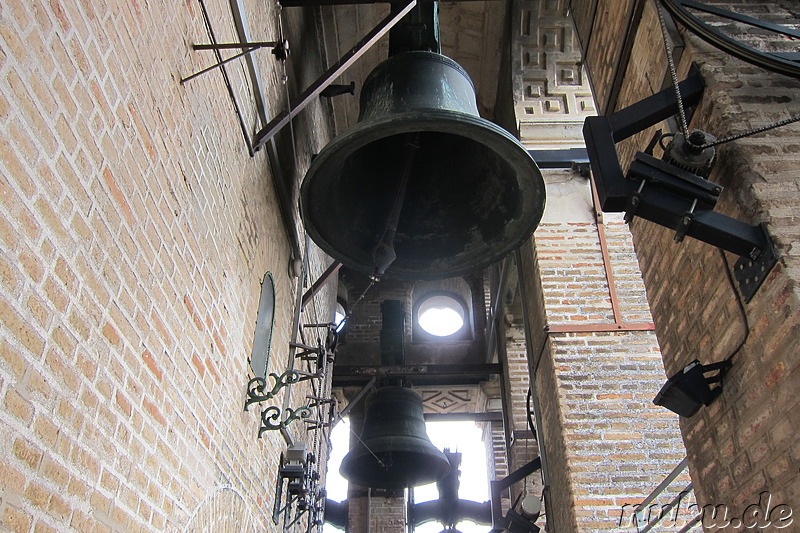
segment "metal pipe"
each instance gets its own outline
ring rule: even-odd
[[[620,325],[622,319],[620,307],[617,295],[616,288],[604,226],[603,214],[599,207],[600,202],[597,193],[594,181],[589,179],[592,196],[593,207],[603,263],[605,275],[612,307],[612,311],[614,319],[614,324]]]
[[[687,468],[688,464],[688,457],[685,457],[662,482],[651,492],[649,496],[636,507],[635,513],[639,513],[653,501],[671,482]]]
[[[198,50],[210,50],[233,49],[239,49],[252,48],[254,49],[266,47],[273,47],[278,43],[275,41],[259,41],[253,42],[247,41],[243,41],[238,43],[222,43],[210,44],[204,43],[192,45],[193,49]]]

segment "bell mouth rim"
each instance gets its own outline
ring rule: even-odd
[[[417,486],[434,482],[439,480],[451,472],[452,466],[444,453],[429,441],[418,437],[387,437],[380,439],[381,443],[368,449],[361,443],[357,444],[343,459],[339,469],[340,475],[349,481],[360,485],[387,489]],[[380,466],[373,454],[381,454],[389,451],[400,455],[407,454],[417,455],[421,445],[426,445],[425,449],[432,455],[425,456],[428,460],[427,468],[423,471],[417,472],[417,476],[412,476],[407,472],[394,472],[395,478],[388,476],[377,482],[373,481],[379,477]],[[385,449],[380,444],[388,445],[391,442],[392,448]]]
[[[487,146],[511,167],[529,171],[516,173],[520,195],[531,200],[524,203],[523,215],[514,221],[514,239],[509,239],[503,247],[484,254],[457,268],[448,265],[426,269],[402,268],[397,263],[388,268],[383,277],[402,281],[431,280],[462,276],[489,266],[515,250],[533,235],[543,216],[546,198],[544,179],[538,166],[523,145],[505,129],[484,118],[457,111],[437,109],[416,109],[410,111],[360,122],[329,142],[313,160],[302,181],[300,189],[300,214],[307,232],[314,242],[328,255],[355,270],[369,275],[373,273],[372,268],[365,265],[358,259],[336,249],[318,229],[318,225],[325,227],[324,223],[311,217],[310,191],[314,181],[326,165],[341,164],[351,155],[366,145],[384,138],[406,133],[423,132],[445,133],[460,136]]]

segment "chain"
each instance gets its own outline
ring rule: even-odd
[[[676,69],[674,63],[671,47],[669,43],[668,32],[665,19],[662,8],[658,0],[656,2],[656,8],[661,29],[664,47],[668,63],[669,71],[676,96],[680,120],[681,132],[688,136],[688,127],[685,112],[678,82]],[[800,121],[800,114],[762,127],[756,128],[702,145],[699,149],[704,149],[713,147],[749,136],[761,133],[779,127]]]
[[[722,144],[767,131],[779,127],[800,121],[800,115],[796,115],[796,116],[764,126],[746,131],[742,133],[733,135],[704,145],[699,148],[703,149],[716,146]]]
[[[670,74],[672,83],[675,93],[679,112],[681,132],[688,136],[688,127],[684,108],[679,86],[676,69],[674,64],[672,50],[669,41],[668,32],[662,8],[658,0],[656,2],[656,8],[661,29],[663,42],[667,59]]]

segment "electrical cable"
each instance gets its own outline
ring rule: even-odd
[[[532,388],[529,386],[526,398],[526,415],[528,426],[533,435],[533,438],[538,440],[537,433],[534,423],[531,417],[532,412],[531,410]]]

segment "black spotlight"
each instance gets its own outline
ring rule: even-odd
[[[654,404],[664,407],[677,414],[688,418],[694,415],[702,405],[708,405],[722,393],[722,379],[724,375],[731,366],[731,361],[726,360],[708,365],[700,364],[699,360],[694,360],[681,371],[670,377],[654,399]],[[706,377],[705,373],[718,371],[715,375]],[[712,389],[710,384],[718,383],[720,384]]]

